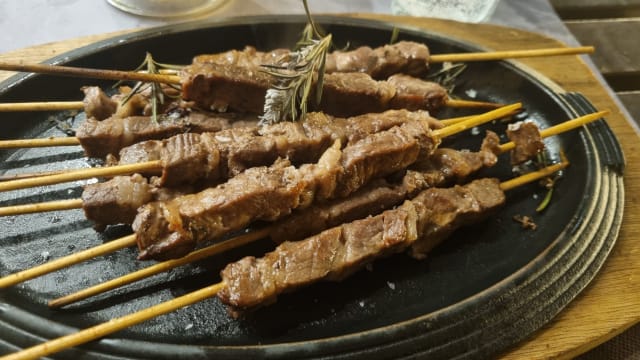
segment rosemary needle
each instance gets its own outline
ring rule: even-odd
[[[158,119],[158,106],[165,103],[165,96],[173,98],[179,97],[179,95],[173,95],[166,93],[161,84],[157,82],[138,82],[131,90],[121,101],[122,105],[126,104],[133,96],[149,89],[151,94],[150,96],[152,116],[151,118],[154,123],[157,123]],[[151,54],[147,52],[143,63],[136,68],[135,71],[140,71],[146,68],[146,72],[153,74],[160,74],[163,69],[179,69],[182,67],[174,65],[159,63],[154,60]],[[166,86],[168,86],[176,90],[180,91],[179,86],[171,84]],[[114,87],[119,86],[122,82],[117,82]]]
[[[310,95],[315,85],[315,105],[319,104],[322,94],[326,56],[332,42],[331,34],[325,36],[321,33],[311,17],[307,1],[303,0],[304,9],[309,21],[302,34],[302,38],[297,45],[298,49],[294,51],[274,65],[263,65],[263,71],[275,77],[274,85],[267,90],[263,114],[260,118],[260,125],[271,124],[285,120],[295,121],[299,118],[303,118],[306,114]]]
[[[322,91],[323,77],[325,65],[326,54],[331,42],[331,35],[327,35],[319,40],[311,39],[302,47],[298,50],[290,53],[280,64],[272,65],[263,65],[263,71],[275,77],[274,85],[267,92],[265,98],[264,112],[260,119],[260,125],[271,124],[285,120],[296,120],[305,116],[310,95],[315,84],[315,102],[319,103]]]

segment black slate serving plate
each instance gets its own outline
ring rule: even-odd
[[[589,127],[546,140],[550,156],[557,159],[562,149],[572,164],[557,184],[551,206],[540,215],[534,211],[546,192],[535,184],[508,192],[508,203],[500,213],[483,223],[458,231],[423,262],[401,255],[377,261],[369,271],[362,271],[340,283],[322,283],[282,297],[275,305],[264,308],[243,320],[232,319],[215,298],[141,324],[93,343],[54,356],[73,359],[246,357],[339,358],[479,358],[494,355],[521,340],[551,319],[589,283],[614,244],[622,215],[623,195],[622,172],[624,163],[619,147],[604,120]],[[8,353],[152,305],[218,281],[218,271],[228,262],[248,254],[259,255],[274,247],[269,241],[262,241],[186,268],[178,269],[60,310],[48,310],[47,300],[148,265],[135,260],[135,249],[124,250],[0,291],[0,353]],[[288,17],[257,17],[193,23],[149,30],[104,41],[53,59],[51,63],[111,69],[135,69],[147,50],[164,63],[188,63],[193,55],[254,45],[263,50],[294,45],[305,18]],[[5,275],[130,233],[128,227],[113,227],[103,234],[95,232],[80,210],[0,218],[0,275]],[[506,103],[523,102],[527,112],[521,116],[547,127],[593,110],[580,94],[567,94],[547,80],[510,62],[472,63],[457,80],[454,94],[463,98],[475,92],[478,99]],[[108,82],[37,75],[18,75],[0,85],[0,102],[79,99],[79,87],[89,84],[108,86]],[[1,151],[0,173],[34,172],[53,169],[91,166],[78,147]],[[317,19],[339,44],[380,46],[390,40],[393,24],[336,17],[321,17]],[[28,114],[3,114],[1,138],[63,136],[52,121],[83,122],[82,113],[71,120],[68,113]],[[22,203],[79,197],[83,182],[1,193],[0,206]],[[472,44],[401,26],[399,39],[426,42],[434,54],[478,50]],[[445,146],[477,149],[484,131],[447,140]],[[508,179],[514,175],[505,157],[500,165],[480,175]],[[532,216],[539,227],[534,231],[521,229],[511,218],[517,214]],[[502,133],[506,125],[498,123],[486,127]],[[462,113],[448,109],[439,114],[443,118]]]

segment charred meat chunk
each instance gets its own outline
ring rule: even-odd
[[[519,122],[509,125],[506,132],[509,139],[515,143],[515,148],[511,153],[511,163],[515,165],[523,163],[536,157],[544,148],[544,144],[541,138],[539,130],[537,126],[532,122],[527,121],[523,122]]]

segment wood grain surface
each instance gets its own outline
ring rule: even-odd
[[[606,18],[610,19],[615,18],[636,17],[640,16],[640,0],[549,0],[554,8],[563,19],[585,19]]]
[[[608,93],[595,78],[586,64],[578,56],[527,59],[520,62],[543,74],[568,91],[582,92],[599,110],[609,109],[611,113],[606,119],[622,144],[627,164],[624,177],[625,187],[625,213],[622,228],[616,245],[600,273],[587,289],[551,322],[524,342],[520,343],[503,355],[503,359],[525,359],[570,358],[594,347],[620,333],[640,320],[640,218],[633,215],[640,213],[640,138]],[[464,24],[443,20],[367,14],[353,14],[349,16],[363,17],[398,23],[426,29],[449,36],[475,43],[488,49],[502,50],[539,48],[561,46],[557,41],[537,34],[490,25]],[[0,61],[38,62],[59,54],[117,34],[113,33],[69,40],[20,50],[0,55]],[[6,79],[12,73],[0,72],[0,80]]]

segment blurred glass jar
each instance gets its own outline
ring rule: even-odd
[[[138,15],[154,17],[175,17],[196,15],[213,10],[228,0],[107,0],[107,2],[120,10]]]
[[[500,0],[392,0],[391,5],[391,10],[394,15],[406,15],[424,17],[430,17],[477,23],[488,19],[494,11],[499,1]]]

